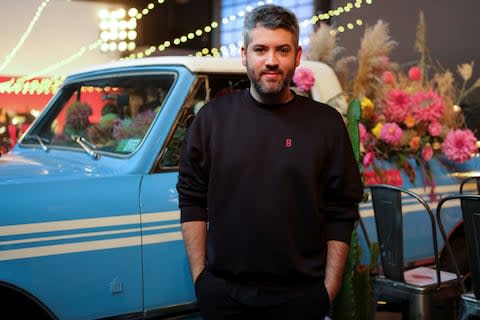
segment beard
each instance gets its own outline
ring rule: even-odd
[[[250,68],[247,60],[246,67],[247,73],[252,85],[257,93],[265,97],[274,97],[281,94],[285,92],[285,90],[289,90],[290,84],[293,77],[294,67],[286,72],[277,68],[266,69],[261,71],[257,73],[254,68]],[[263,73],[267,72],[270,71],[279,72],[281,77],[276,81],[265,81],[265,79],[262,79]]]

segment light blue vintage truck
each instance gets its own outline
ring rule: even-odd
[[[63,85],[12,151],[0,158],[0,319],[141,319],[155,317],[161,319],[178,319],[196,314],[195,298],[187,260],[181,237],[176,187],[179,152],[184,134],[199,108],[207,101],[217,96],[250,86],[240,59],[182,57],[157,57],[116,62],[78,72],[67,77]],[[341,112],[345,112],[346,104],[342,97],[339,82],[331,69],[322,63],[305,61],[301,65],[312,70],[317,80],[310,93],[314,99],[331,104]],[[426,236],[415,214],[415,207],[406,213],[415,217],[407,224],[409,244],[416,249],[414,254],[406,257],[410,261],[431,257],[432,250],[424,245]],[[458,180],[442,168],[435,169],[439,194],[458,190]],[[455,241],[463,241],[458,210],[453,210],[447,225]],[[375,230],[369,203],[362,205],[362,216],[371,241],[375,241]],[[422,185],[409,185],[420,192]],[[462,171],[472,170],[467,165]]]

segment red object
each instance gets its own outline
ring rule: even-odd
[[[16,93],[8,93],[4,92],[0,94],[0,109],[3,109],[9,112],[22,113],[26,113],[33,109],[41,111],[53,95],[54,94],[45,94]],[[9,81],[13,78],[19,78],[17,77],[0,76],[0,83]],[[36,78],[34,79],[41,80],[40,78]]]
[[[381,170],[381,174],[379,175],[373,170],[365,171],[363,174],[364,180],[366,185],[373,184],[386,184],[396,186],[402,186],[403,182],[402,178],[398,169],[390,169],[386,170]]]
[[[418,66],[414,66],[409,69],[408,74],[409,79],[413,81],[417,81],[421,79],[422,75],[422,71]]]
[[[15,125],[11,124],[9,124],[8,127],[8,132],[9,134],[11,147],[12,147],[16,144],[17,140],[17,127]]]
[[[393,84],[394,82],[394,76],[392,72],[388,71],[384,71],[382,74],[382,81],[386,84]]]

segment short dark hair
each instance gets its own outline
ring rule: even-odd
[[[259,6],[246,14],[244,21],[243,29],[244,47],[246,48],[250,41],[250,32],[259,24],[263,27],[270,29],[282,28],[292,33],[294,40],[295,46],[298,46],[299,38],[299,26],[297,18],[293,12],[281,6],[270,4]]]

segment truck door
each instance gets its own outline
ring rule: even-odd
[[[182,308],[188,311],[193,305],[195,298],[188,262],[182,239],[180,225],[180,213],[178,209],[178,195],[176,189],[180,149],[185,133],[195,114],[195,105],[203,105],[207,99],[206,80],[202,78],[197,81],[190,95],[186,100],[169,133],[167,140],[158,157],[156,165],[152,172],[144,177],[141,190],[142,230],[143,245],[144,307],[147,313],[156,315],[169,311],[170,307],[177,308]]]

